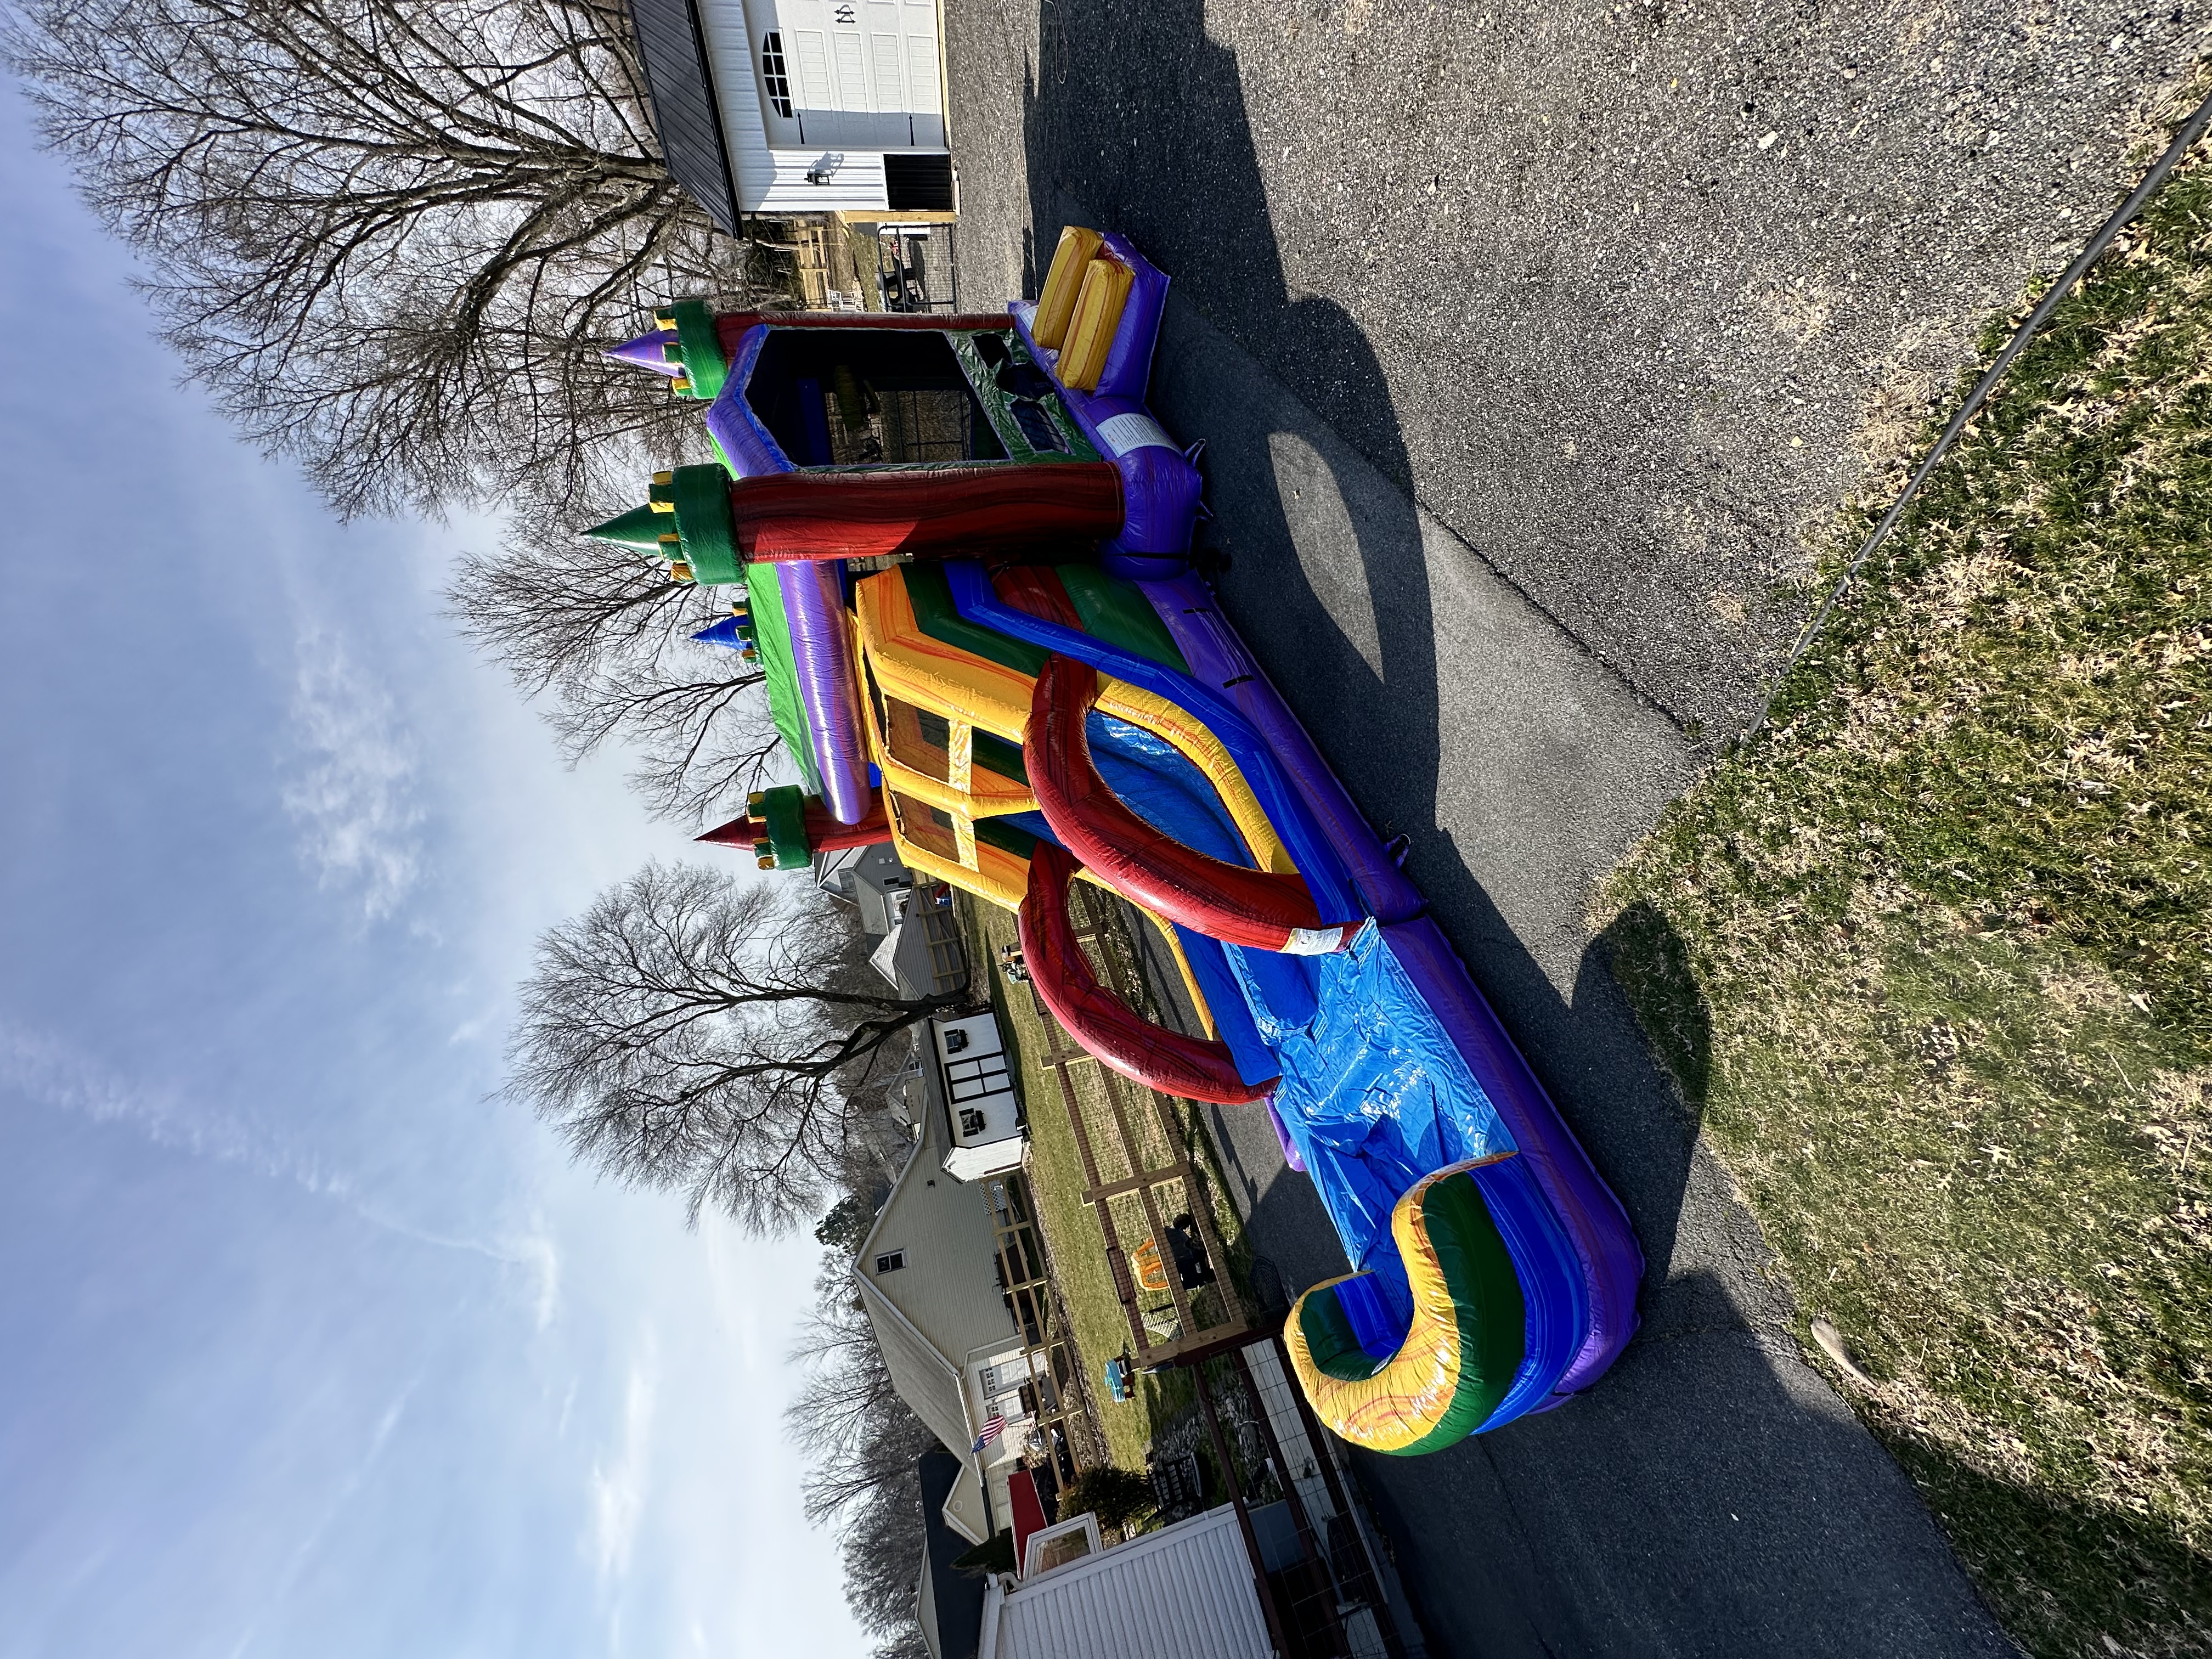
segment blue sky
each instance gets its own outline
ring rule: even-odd
[[[800,1519],[800,1473],[778,1422],[794,1382],[784,1363],[817,1264],[811,1239],[764,1245],[711,1222],[687,1233],[676,1202],[595,1185],[526,1115],[492,1100],[512,993],[536,934],[650,856],[685,850],[622,793],[619,760],[565,772],[535,719],[437,616],[442,565],[453,548],[489,539],[483,526],[335,525],[292,472],[242,449],[155,343],[125,255],[90,223],[0,89],[0,533],[7,545],[0,632],[0,1656],[562,1656],[865,1652],[843,1608],[830,1542]]]

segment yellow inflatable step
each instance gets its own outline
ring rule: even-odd
[[[1081,227],[1069,226],[1063,228],[1031,324],[1031,336],[1040,349],[1057,349],[1062,344],[1076,310],[1079,295],[1088,267],[1098,253],[1103,241],[1100,233]]]
[[[1058,363],[1059,376],[1065,386],[1087,392],[1096,390],[1133,281],[1133,271],[1116,260],[1103,257],[1092,258],[1086,269]]]

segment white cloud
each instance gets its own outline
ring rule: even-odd
[[[542,1333],[550,1328],[561,1304],[561,1255],[550,1235],[540,1233],[520,1239],[518,1245],[521,1261],[537,1270],[538,1289],[534,1311],[536,1328]]]
[[[324,886],[352,889],[369,921],[388,916],[416,882],[421,870],[421,843],[415,832],[423,816],[413,796],[418,760],[389,693],[351,661],[340,641],[327,633],[310,629],[300,640],[298,669],[289,716],[303,768],[283,791],[283,803],[302,833],[301,853]]]
[[[391,1212],[381,1204],[364,1200],[352,1203],[352,1209],[365,1220],[390,1233],[434,1248],[472,1254],[508,1267],[524,1270],[532,1286],[531,1301],[534,1327],[540,1334],[550,1328],[560,1310],[562,1293],[562,1257],[558,1245],[540,1218],[532,1219],[533,1231],[488,1240],[454,1236],[427,1230]]]
[[[313,1162],[275,1148],[242,1121],[202,1110],[188,1110],[173,1091],[124,1078],[95,1058],[59,1038],[0,1018],[0,1086],[57,1110],[69,1112],[99,1123],[128,1126],[156,1145],[198,1158],[241,1166],[268,1178],[290,1182],[313,1194],[344,1198],[347,1182]]]
[[[188,1109],[172,1090],[126,1079],[88,1054],[56,1037],[0,1018],[0,1089],[99,1123],[129,1127],[157,1146],[239,1168],[341,1205],[366,1223],[386,1233],[429,1247],[474,1255],[522,1273],[535,1328],[540,1334],[550,1328],[560,1311],[563,1262],[558,1244],[542,1217],[532,1217],[528,1230],[487,1239],[453,1236],[421,1227],[357,1188],[346,1174],[283,1146],[243,1121],[201,1107]]]
[[[382,1457],[421,1380],[411,1379],[382,1412],[364,1453],[338,1482],[325,1500],[319,1516],[311,1522],[271,1583],[257,1613],[231,1650],[230,1659],[244,1659],[258,1644],[261,1626],[280,1611],[337,1520],[354,1503]]]
[[[653,1423],[659,1385],[658,1346],[649,1327],[638,1357],[632,1363],[625,1395],[622,1445],[611,1467],[595,1461],[592,1476],[596,1571],[603,1590],[617,1585],[628,1575],[637,1530],[646,1506]]]

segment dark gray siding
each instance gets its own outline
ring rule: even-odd
[[[696,13],[690,0],[629,0],[650,95],[653,124],[672,174],[720,229],[734,234],[738,228],[738,208]]]
[[[922,1609],[922,1616],[934,1624],[941,1659],[975,1659],[980,1639],[984,1589],[983,1579],[956,1568],[952,1563],[971,1547],[944,1522],[942,1510],[963,1467],[959,1459],[941,1449],[922,1454],[917,1463],[927,1553],[933,1606]]]

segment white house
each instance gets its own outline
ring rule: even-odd
[[[957,1181],[971,1182],[1021,1168],[1025,1137],[1025,1119],[1022,1100],[994,1014],[988,1011],[970,1016],[931,1021],[931,1041],[938,1066],[951,1145],[942,1161],[942,1168]]]
[[[957,206],[953,167],[947,141],[941,21],[936,0],[629,0],[653,109],[654,125],[674,176],[725,229],[735,231],[739,213],[842,213],[877,221],[951,219]]]
[[[1232,1506],[1223,1506],[1104,1551],[1091,1549],[1061,1565],[1018,1581],[1002,1574],[986,1587],[977,1659],[1271,1659],[1274,1652],[1251,1562]]]

